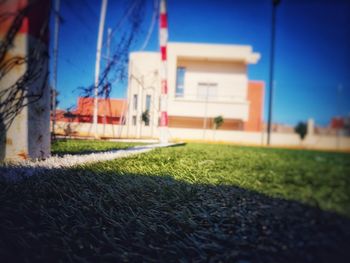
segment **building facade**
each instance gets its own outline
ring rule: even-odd
[[[205,139],[207,130],[215,130],[214,119],[220,115],[223,119],[223,123],[218,129],[224,131],[262,131],[262,116],[264,83],[259,81],[249,81],[247,73],[248,64],[256,64],[261,55],[253,52],[251,46],[233,45],[221,45],[182,43],[168,43],[167,50],[168,63],[166,68],[168,77],[168,96],[167,100],[169,137],[174,138],[172,133],[176,133],[178,129],[182,130],[182,137],[186,139],[186,132],[196,134],[197,139]],[[155,138],[159,136],[158,126],[159,122],[160,94],[160,52],[132,52],[130,56],[129,64],[128,97],[128,107],[126,118],[127,137],[136,138]]]

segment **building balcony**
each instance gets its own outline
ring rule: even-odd
[[[222,116],[225,118],[234,119],[238,119],[244,121],[248,121],[249,111],[249,102],[238,97],[229,97],[203,98],[195,96],[185,96],[181,97],[169,98],[168,103],[168,114],[176,116],[201,117],[211,117]]]

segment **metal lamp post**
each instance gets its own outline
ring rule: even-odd
[[[269,85],[269,95],[268,112],[268,116],[267,137],[267,145],[270,145],[271,141],[271,136],[272,116],[273,97],[274,83],[274,66],[275,46],[275,38],[276,18],[276,9],[280,2],[280,0],[272,0],[272,11],[271,40],[270,61]]]

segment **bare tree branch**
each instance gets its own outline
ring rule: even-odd
[[[98,96],[103,96],[107,99],[109,97],[112,87],[110,83],[117,81],[122,81],[127,78],[126,71],[128,62],[128,58],[131,48],[135,41],[140,30],[141,25],[143,20],[144,6],[145,2],[142,0],[138,0],[132,2],[125,12],[126,15],[121,18],[121,19],[113,30],[113,32],[118,30],[118,35],[121,36],[117,44],[111,59],[108,64],[104,70],[100,75],[98,86]],[[78,87],[77,89],[81,91],[81,96],[86,97],[92,97],[94,93],[94,86],[93,84],[86,87]],[[122,27],[120,26],[126,21],[130,22]]]

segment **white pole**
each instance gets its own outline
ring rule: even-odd
[[[53,68],[53,80],[52,101],[52,133],[54,139],[55,137],[56,115],[56,103],[57,83],[57,70],[58,50],[59,29],[60,21],[60,14],[59,16],[60,8],[60,0],[56,0],[55,3],[55,17],[54,38],[54,42],[53,57],[54,61]]]
[[[93,118],[94,134],[95,138],[98,138],[98,132],[97,128],[98,116],[97,117],[98,111],[98,86],[99,82],[100,66],[101,52],[103,36],[103,32],[105,20],[107,5],[108,0],[102,0],[101,11],[100,15],[99,28],[97,42],[96,58],[95,71],[95,75],[94,96],[94,105]]]
[[[205,106],[204,113],[203,131],[203,140],[207,139],[206,138],[207,121],[207,112],[208,102],[208,98],[209,86],[205,86],[206,88]]]
[[[336,115],[337,117],[338,115],[341,120],[341,114],[340,101],[342,89],[342,84],[340,84],[342,83],[338,84],[337,93],[337,110]],[[340,128],[336,128],[336,149],[339,149],[340,147]]]
[[[167,101],[168,97],[167,76],[167,52],[168,32],[167,17],[166,4],[166,0],[160,0],[159,33],[159,38],[161,57],[161,64],[160,77],[161,83],[160,110],[161,114],[160,119],[160,143],[168,143],[168,122]]]
[[[109,28],[107,30],[107,66],[109,65],[110,61],[110,46],[112,34],[112,30],[113,29]]]
[[[107,63],[107,67],[109,66],[110,62],[110,45],[112,29],[110,28],[108,28],[107,33]],[[104,102],[104,115],[103,132],[103,136],[105,136],[106,123],[106,119],[107,103],[107,102],[111,103],[109,102],[111,101],[106,101],[110,99],[105,96],[106,100]]]

